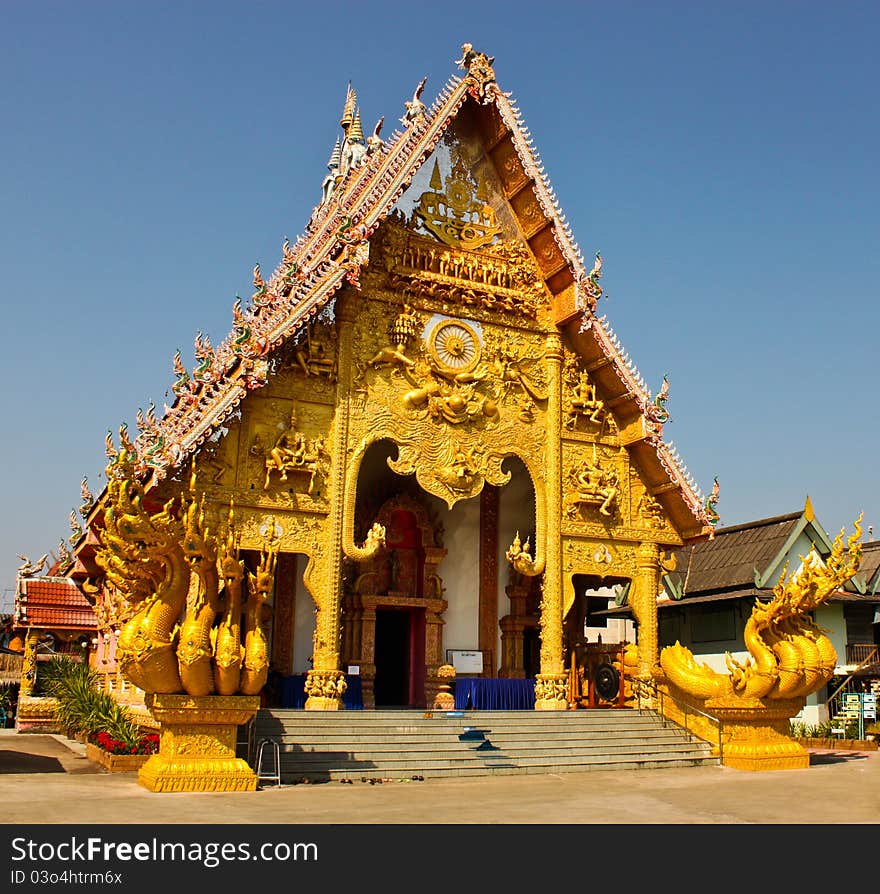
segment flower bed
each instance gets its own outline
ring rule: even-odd
[[[848,750],[865,751],[878,749],[878,743],[874,740],[845,739],[831,738],[797,738],[797,741],[806,748],[824,749],[833,750]]]
[[[129,746],[105,732],[100,732],[91,737],[87,744],[86,753],[87,758],[101,765],[110,772],[116,772],[137,771],[159,748],[159,735],[154,733],[142,736],[137,745]]]

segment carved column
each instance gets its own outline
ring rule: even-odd
[[[426,600],[425,660],[426,669],[425,686],[426,706],[431,707],[444,682],[438,672],[441,665],[445,664],[442,652],[442,636],[444,623],[443,614],[449,604],[444,600]]]
[[[278,564],[275,577],[275,586],[272,645],[272,667],[278,673],[284,676],[292,674],[293,656],[294,611],[297,587],[297,558],[295,554],[283,553],[278,556]]]
[[[659,548],[656,543],[646,542],[639,546],[636,556],[636,565],[635,598],[633,602],[633,609],[638,625],[638,676],[642,679],[650,679],[658,660],[657,600],[659,584]]]
[[[335,310],[337,322],[337,385],[336,412],[333,424],[333,434],[329,529],[326,557],[326,575],[322,599],[318,601],[312,670],[308,674],[305,687],[308,696],[305,706],[306,710],[338,710],[343,707],[342,700],[346,685],[344,674],[340,668],[342,589],[342,542],[345,499],[345,479],[352,379],[352,331],[357,309],[352,295],[342,293],[336,301]]]
[[[368,605],[364,607],[361,616],[361,648],[360,669],[362,688],[362,702],[365,709],[375,708],[375,678],[376,674],[375,655],[376,609],[375,600]]]
[[[484,665],[484,674],[496,676],[499,657],[496,653],[498,604],[498,536],[499,488],[486,484],[480,494],[479,591],[479,649],[490,654],[492,662],[491,666]]]
[[[32,696],[35,686],[37,669],[37,646],[39,638],[39,631],[32,628],[27,631],[25,640],[19,696]]]
[[[546,564],[544,573],[541,615],[541,672],[536,679],[536,710],[567,710],[567,678],[563,656],[561,525],[562,494],[561,489],[562,362],[563,353],[560,335],[555,333],[547,336],[545,358],[548,376],[547,443],[545,462],[544,495]]]

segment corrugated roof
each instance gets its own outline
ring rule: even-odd
[[[762,573],[784,546],[803,513],[797,512],[717,530],[713,539],[680,549],[676,553],[677,569],[671,576],[679,587],[683,587],[685,595],[694,595],[716,590],[728,590],[754,586],[756,568]]]
[[[47,628],[58,627],[69,629],[97,629],[97,619],[91,605],[77,585],[71,580],[64,578],[30,578],[21,581],[21,591],[16,600],[18,626]]]
[[[869,593],[874,586],[880,573],[880,541],[872,541],[863,544],[862,551],[862,559],[857,577],[863,579],[867,586]],[[880,584],[876,588],[880,593]]]

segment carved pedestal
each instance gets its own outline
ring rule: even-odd
[[[259,696],[216,696],[194,697],[182,694],[150,694],[144,696],[147,708],[160,725],[160,750],[147,761],[137,774],[139,783],[153,792],[227,791],[255,791],[257,784],[256,776],[245,760],[236,757],[237,727],[248,722],[260,707]]]
[[[456,675],[456,671],[453,665],[444,664],[438,668],[435,676],[437,681],[436,686],[436,693],[429,704],[436,710],[450,711],[454,709],[455,703],[455,699],[452,690]]]
[[[15,725],[17,732],[55,733],[60,731],[56,716],[57,701],[53,698],[45,697],[21,696],[18,702]]]
[[[569,710],[567,678],[567,674],[541,674],[536,676],[535,695],[536,695],[535,710]]]
[[[705,702],[705,710],[723,722],[723,765],[743,770],[755,771],[793,769],[803,769],[809,767],[809,754],[803,746],[790,737],[790,718],[796,715],[803,707],[805,699],[798,698],[787,700],[742,700],[742,704],[731,704],[731,700],[710,699]]]
[[[790,718],[798,714],[805,702],[804,698],[781,700],[724,696],[706,699],[693,698],[667,681],[659,685],[660,692],[667,692],[678,701],[663,697],[655,707],[662,710],[665,716],[688,729],[695,735],[711,744],[717,749],[719,741],[718,725],[693,712],[685,713],[683,706],[685,702],[722,721],[723,765],[742,770],[754,771],[808,768],[810,755],[803,746],[790,737]]]
[[[312,670],[308,673],[305,685],[306,698],[305,710],[314,711],[336,711],[344,709],[343,697],[347,687],[344,672],[337,670]]]

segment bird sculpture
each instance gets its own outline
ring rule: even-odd
[[[17,553],[17,557],[22,560],[23,564],[17,569],[19,577],[35,577],[41,573],[48,558],[48,554],[44,554],[36,563],[32,563],[28,557]]]
[[[372,134],[367,139],[367,153],[371,155],[378,151],[384,144],[384,142],[379,135],[381,131],[384,121],[384,116],[379,118]]]
[[[420,98],[428,79],[426,75],[419,83],[414,92],[412,100],[405,102],[405,112],[401,122],[405,125],[416,122],[422,119],[427,111],[427,107],[420,99]]]

